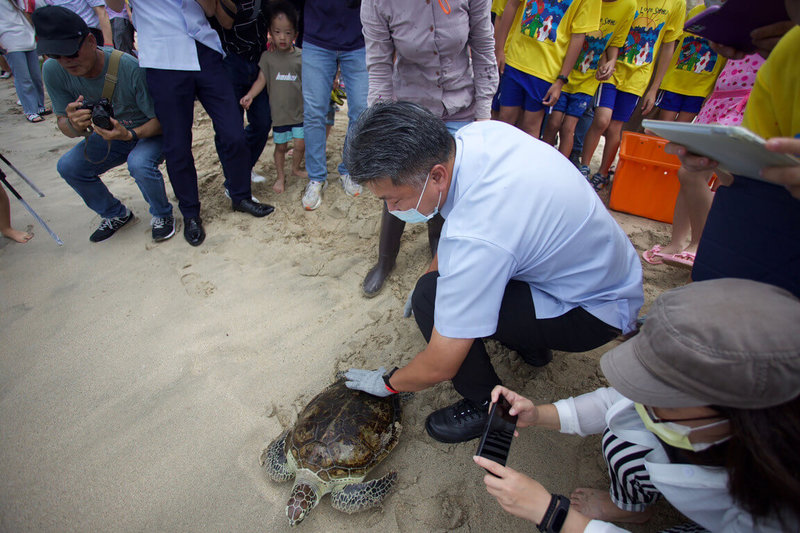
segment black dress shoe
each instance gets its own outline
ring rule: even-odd
[[[272,205],[256,202],[251,199],[244,199],[237,203],[232,203],[232,209],[235,211],[239,211],[248,213],[255,217],[264,217],[270,214],[274,211],[274,207]]]
[[[203,227],[201,218],[199,217],[184,218],[184,237],[189,244],[193,246],[199,246],[204,240],[206,235]]]
[[[480,437],[485,427],[488,417],[489,400],[487,400],[479,404],[465,398],[452,405],[435,411],[428,416],[425,425],[427,433],[435,440],[445,443],[452,443],[465,442]]]

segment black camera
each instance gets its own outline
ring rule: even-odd
[[[107,98],[101,98],[97,103],[93,104],[84,102],[82,106],[78,109],[86,109],[91,111],[91,119],[93,124],[100,128],[108,130],[113,129],[113,125],[110,119],[115,116],[114,115],[113,107]]]

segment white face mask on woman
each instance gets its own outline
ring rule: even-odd
[[[425,215],[418,211],[420,204],[430,176],[430,171],[426,177],[426,180],[415,208],[401,211],[399,210],[393,210],[389,212],[404,222],[411,223],[418,223],[427,222],[437,214],[438,214],[439,204],[441,200],[441,191],[439,194],[439,198],[433,212],[429,215]]]
[[[660,421],[655,421],[646,407],[639,403],[634,403],[635,408],[644,423],[645,427],[666,444],[673,447],[697,452],[705,450],[715,445],[726,441],[730,439],[730,435],[713,442],[692,443],[688,437],[691,432],[718,426],[730,422],[726,419],[719,420],[702,426],[692,427],[683,425],[676,422]]]

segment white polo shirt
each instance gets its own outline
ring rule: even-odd
[[[502,299],[508,282],[513,279],[529,283],[537,319],[554,318],[578,307],[626,333],[632,330],[643,302],[642,271],[638,256],[627,236],[611,216],[594,191],[575,167],[552,147],[505,123],[494,121],[482,121],[463,127],[455,134],[456,148],[454,172],[447,199],[441,209],[445,222],[438,247],[439,277],[437,283],[434,324],[440,334],[453,338],[480,338],[495,334]]]
[[[198,42],[224,55],[218,34],[210,25],[200,5],[194,0],[131,0],[133,23],[138,33],[138,58],[140,67],[168,70],[199,71],[200,67],[195,42]]]

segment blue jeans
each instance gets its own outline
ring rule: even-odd
[[[245,138],[250,151],[250,169],[254,167],[265,148],[271,126],[271,115],[268,92],[266,88],[254,98],[249,109],[246,111],[248,124],[245,130]],[[222,59],[232,83],[237,103],[248,92],[257,78],[260,70],[257,62],[252,63],[235,53],[229,53]],[[221,151],[218,134],[214,136],[218,152]],[[244,111],[240,106],[240,112]],[[226,189],[228,184],[226,179]]]
[[[351,51],[328,50],[305,42],[303,49],[302,76],[303,83],[304,123],[306,150],[306,168],[310,180],[323,181],[327,179],[326,144],[326,116],[330,106],[330,99],[333,82],[337,68],[337,59],[340,66],[346,90],[349,121],[345,144],[357,119],[366,108],[368,81],[364,48]],[[346,174],[347,170],[343,163],[339,163],[338,170],[340,174]]]
[[[172,214],[172,206],[168,200],[162,175],[157,166],[163,161],[162,147],[163,141],[161,136],[140,139],[136,142],[120,141],[112,141],[108,155],[102,163],[91,163],[86,157],[93,161],[101,161],[108,150],[108,142],[94,132],[62,156],[57,163],[57,170],[61,177],[78,193],[88,207],[104,218],[120,217],[126,215],[126,207],[112,195],[100,178],[101,174],[126,162],[130,173],[150,207],[150,214],[155,217],[164,217]],[[83,153],[86,145],[86,156]]]
[[[594,118],[594,112],[591,106],[589,106],[580,118],[575,128],[574,139],[572,154],[576,154],[579,158],[582,151],[585,136]]]
[[[7,60],[13,72],[15,88],[25,114],[35,114],[44,109],[44,92],[41,74],[41,69],[36,51],[19,51],[6,53]]]

